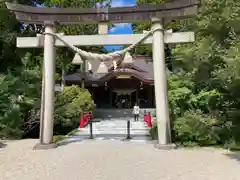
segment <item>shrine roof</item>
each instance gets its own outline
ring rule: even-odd
[[[153,73],[153,67],[152,60],[150,57],[144,56],[135,56],[137,57],[133,57],[133,62],[131,63],[125,64],[121,62],[121,63],[116,70],[111,69],[112,65],[112,62],[105,62],[109,69],[109,72],[106,74],[101,76],[94,74],[86,73],[84,77],[84,75],[80,73],[76,73],[65,76],[65,80],[68,81],[80,81],[84,78],[86,82],[87,81],[93,82],[102,81],[108,81],[112,78],[118,75],[122,74],[126,74],[131,75],[138,79],[142,81],[149,82],[153,82],[154,78]],[[100,62],[101,61],[91,61],[92,71],[92,72],[96,72],[99,66]]]

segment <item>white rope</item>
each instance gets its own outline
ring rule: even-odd
[[[149,31],[145,31],[144,33],[144,36],[139,40],[137,42],[122,50],[106,54],[101,54],[93,53],[82,50],[78,48],[73,45],[70,44],[64,40],[61,36],[61,35],[53,33],[49,33],[45,32],[44,34],[46,34],[54,36],[58,39],[64,44],[74,51],[74,52],[79,54],[83,59],[87,59],[96,60],[105,61],[112,60],[120,56],[122,56],[127,52],[128,52],[134,48],[139,44],[149,37],[154,32],[158,30],[163,30],[159,28]]]

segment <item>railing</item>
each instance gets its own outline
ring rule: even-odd
[[[97,120],[90,119],[88,122],[89,126],[89,130],[90,134],[89,135],[89,139],[94,139],[93,136],[93,123],[99,122],[101,121]],[[128,140],[132,139],[131,138],[130,124],[130,120],[127,120],[127,134],[125,139]]]
[[[152,117],[150,113],[146,114],[148,113],[144,113],[144,123],[145,121],[149,129],[150,128],[152,127]]]
[[[83,128],[87,125],[89,121],[92,117],[92,114],[90,113],[85,114],[83,113],[79,113],[81,114],[80,119],[80,123],[79,127],[82,128]]]
[[[101,119],[94,119],[92,118],[92,114],[90,113],[89,113],[82,115],[80,118],[80,128],[84,128],[88,123],[89,127],[89,139],[94,139],[93,134],[93,123],[96,123],[101,121]],[[124,139],[129,140],[132,138],[131,135],[131,118],[127,118],[129,119],[125,120],[127,124],[127,131],[126,138]],[[144,117],[143,118],[145,122],[146,122],[148,127],[151,128],[152,124],[152,118],[150,112],[148,114],[144,114]],[[132,114],[131,115],[132,117]]]

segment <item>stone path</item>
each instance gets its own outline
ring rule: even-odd
[[[97,140],[125,140],[127,135],[127,122],[128,121],[119,119],[117,120],[111,119],[113,120],[106,120],[94,123],[93,124],[93,131],[94,139]],[[149,134],[149,129],[144,121],[139,121],[137,122],[131,121],[130,131],[131,135],[131,140],[129,141],[135,141],[142,142],[151,141],[151,138]],[[73,135],[72,135],[66,139],[65,139],[59,143],[61,144],[65,144],[69,142],[84,142],[84,141],[89,139],[89,136],[90,132],[89,127],[84,127],[86,128],[81,129]]]
[[[72,143],[65,146],[61,146],[55,149],[42,151],[33,151],[32,148],[38,140],[21,140],[9,142],[5,148],[0,148],[0,180],[239,180],[240,176],[239,172],[240,168],[240,154],[232,153],[228,154],[224,151],[213,149],[182,149],[167,151],[155,149],[151,144],[138,143],[118,141],[87,141],[83,144],[77,143]]]

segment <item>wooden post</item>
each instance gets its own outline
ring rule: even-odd
[[[89,139],[93,139],[93,124],[91,120],[90,121],[89,125],[90,131],[90,135]]]
[[[127,135],[126,139],[129,140],[131,139],[130,130],[130,120],[128,120],[127,123]]]

